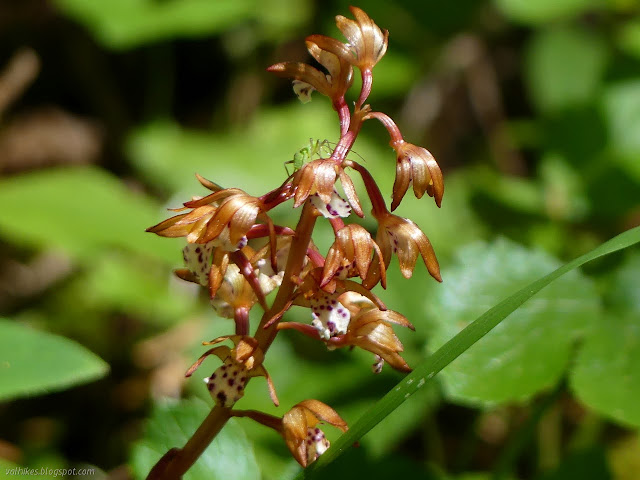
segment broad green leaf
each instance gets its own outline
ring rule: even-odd
[[[565,28],[559,29],[542,30],[533,37],[526,54],[526,75],[527,85],[533,102],[540,111],[548,113],[583,105],[592,101],[603,76],[608,54],[605,44],[598,38],[582,30]]]
[[[298,475],[297,479],[317,477],[320,471],[339,456],[419,389],[432,380],[434,376],[473,345],[538,292],[565,274],[595,259],[640,243],[640,226],[619,235],[581,256],[519,290],[493,307],[477,319],[420,364],[371,408],[364,413],[357,422],[351,425],[349,431],[343,435],[313,464]]]
[[[630,80],[609,86],[604,94],[604,111],[610,138],[611,147],[622,167],[636,179],[640,181],[640,163],[638,159],[640,152],[640,80]]]
[[[213,2],[206,0],[187,0],[164,2],[158,2],[151,0],[111,0],[107,2],[99,1],[69,0],[54,0],[58,8],[74,19],[82,23],[105,45],[112,48],[129,48],[146,43],[174,37],[191,37],[217,33],[250,17],[254,2],[250,0],[218,1]]]
[[[192,398],[175,404],[157,405],[147,423],[144,438],[134,446],[130,463],[137,479],[144,479],[155,464],[170,448],[182,447],[212,409],[205,402],[197,398]],[[184,476],[184,480],[258,480],[261,475],[255,459],[252,447],[244,432],[235,419],[231,419],[195,463]]]
[[[585,326],[596,320],[599,309],[599,301],[594,287],[586,278],[575,272],[557,281],[553,288],[540,293],[536,298],[513,313],[509,321],[499,325],[480,342],[472,347],[443,371],[444,390],[449,397],[463,403],[477,404],[524,400],[556,383],[566,368],[574,342]],[[429,299],[427,310],[435,323],[428,349],[433,352],[465,327],[476,317],[513,291],[557,267],[558,262],[542,251],[531,251],[503,238],[490,244],[476,243],[465,247],[460,251],[455,265],[443,271],[444,284],[434,290],[434,297]]]
[[[529,0],[493,0],[500,11],[512,20],[521,23],[536,25],[556,20],[567,19],[584,12],[592,8],[604,5],[606,0],[537,0],[533,1]]]
[[[146,197],[128,190],[118,179],[96,167],[45,170],[4,179],[0,182],[0,203],[11,207],[0,210],[0,237],[21,245],[25,244],[43,248],[59,247],[73,257],[89,260],[109,247],[121,248],[148,257],[173,262],[180,257],[176,243],[145,232],[145,228],[165,219],[162,210]]]
[[[278,38],[309,18],[310,9],[307,3],[293,0],[222,0],[218,1],[202,0],[159,1],[151,0],[111,0],[107,2],[78,0],[54,0],[57,7],[73,19],[85,25],[94,36],[105,46],[115,49],[127,49],[149,43],[176,38],[194,38],[226,32],[243,23],[252,20],[261,23],[259,33],[271,38]]]
[[[637,313],[624,315],[620,314],[604,316],[590,329],[576,359],[571,375],[571,385],[580,400],[601,414],[624,424],[640,427],[640,403],[638,399],[640,395],[640,321]]]
[[[0,400],[9,400],[15,398],[43,394],[67,388],[78,384],[90,382],[103,376],[108,372],[109,368],[105,362],[94,354],[72,340],[46,332],[37,330],[16,322],[0,319]]]
[[[204,191],[193,175],[198,173],[224,187],[238,187],[254,195],[261,195],[281,184],[287,177],[285,162],[292,159],[295,152],[309,143],[309,137],[335,140],[337,119],[323,98],[319,94],[309,106],[295,103],[284,108],[263,111],[247,126],[227,132],[213,134],[208,132],[187,130],[170,123],[158,123],[149,125],[135,132],[129,139],[127,148],[134,163],[151,181],[171,191],[185,190],[193,194]]]

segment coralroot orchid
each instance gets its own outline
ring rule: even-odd
[[[365,121],[377,118],[389,132],[395,153],[396,179],[393,188],[391,210],[397,207],[411,184],[418,199],[427,193],[440,205],[444,189],[441,170],[428,150],[406,142],[391,118],[365,104],[373,85],[373,69],[387,51],[388,32],[378,27],[364,11],[351,6],[355,21],[338,15],[336,22],[349,44],[319,34],[306,37],[307,50],[326,71],[298,62],[277,63],[267,70],[293,80],[295,93],[305,101],[313,88],[329,98],[338,115],[340,137],[335,144],[313,140],[293,158],[294,170],[279,186],[257,197],[236,188],[225,189],[199,176],[200,184],[212,193],[186,201],[180,213],[147,230],[163,237],[185,237],[183,256],[186,268],[175,271],[180,278],[202,285],[207,291],[213,308],[220,317],[234,319],[235,332],[203,344],[215,345],[204,353],[187,372],[188,377],[212,354],[224,363],[205,380],[216,406],[183,449],[171,449],[152,470],[152,478],[180,478],[231,416],[250,418],[276,430],[284,439],[291,453],[304,468],[330,447],[317,423],[326,422],[346,432],[347,425],[332,408],[317,400],[303,400],[279,418],[256,410],[234,410],[235,404],[242,399],[247,382],[254,376],[266,377],[272,402],[278,404],[273,383],[262,362],[280,330],[292,328],[326,345],[331,350],[344,347],[358,347],[373,353],[375,360],[373,371],[379,373],[385,363],[404,373],[412,370],[401,355],[403,348],[391,325],[414,328],[403,315],[387,308],[372,290],[377,284],[387,288],[386,270],[394,253],[398,257],[402,275],[410,278],[420,255],[432,277],[441,282],[438,262],[429,239],[413,221],[391,214],[372,174],[361,164],[347,157]],[[376,235],[353,221],[354,215],[364,217],[361,201],[348,171],[357,172],[363,181],[377,227]],[[320,251],[313,243],[312,234],[317,221],[329,222],[336,238],[327,252]],[[295,228],[275,224],[270,217],[271,209],[288,202],[300,214]],[[353,84],[353,68],[359,68],[363,81],[358,99],[350,109],[344,95]],[[305,323],[283,320],[294,305],[310,310]],[[259,324],[251,329],[248,312],[258,304],[264,311]],[[233,347],[218,344],[229,339]]]
[[[305,467],[314,461],[329,448],[330,444],[323,432],[317,425],[321,423],[326,423],[344,432],[348,429],[347,424],[337,413],[334,409],[319,401],[311,399],[302,401],[290,409],[281,419],[261,412],[250,410],[240,410],[232,411],[231,415],[237,417],[248,417],[278,432],[283,437],[288,448],[300,465]]]

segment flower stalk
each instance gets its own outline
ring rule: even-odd
[[[259,422],[280,434],[296,460],[305,468],[330,446],[318,424],[327,423],[345,432],[348,427],[334,409],[312,398],[296,404],[280,418],[255,410],[234,409],[251,377],[265,376],[272,402],[279,405],[274,385],[264,365],[265,356],[280,330],[292,329],[325,344],[329,349],[359,347],[373,354],[373,372],[378,374],[386,363],[402,373],[412,370],[401,355],[403,348],[392,325],[414,328],[404,316],[388,308],[371,290],[377,285],[387,288],[386,273],[392,254],[398,256],[402,274],[411,277],[418,257],[422,258],[430,274],[441,282],[437,259],[428,238],[413,221],[391,214],[374,178],[366,168],[348,156],[366,119],[377,119],[388,129],[396,156],[396,180],[393,187],[391,210],[395,209],[412,183],[416,198],[428,192],[440,207],[443,191],[442,173],[429,151],[405,142],[397,125],[385,113],[373,112],[367,103],[373,87],[373,69],[387,51],[388,32],[379,28],[363,10],[351,6],[355,21],[338,15],[335,21],[349,43],[316,34],[306,38],[308,51],[325,71],[296,61],[274,64],[266,70],[293,80],[295,93],[306,103],[314,90],[329,98],[338,115],[340,139],[331,150],[327,142],[313,141],[293,157],[294,171],[279,186],[257,197],[236,188],[225,189],[199,176],[199,183],[213,193],[184,202],[179,213],[147,230],[165,237],[184,237],[187,243],[183,251],[186,268],[175,271],[179,277],[205,287],[217,316],[234,320],[234,333],[202,344],[211,346],[185,374],[190,376],[213,356],[223,362],[205,381],[215,406],[184,447],[170,449],[151,470],[148,479],[180,479],[232,416]],[[355,170],[362,178],[378,229],[375,235],[353,221],[351,213],[364,217],[364,208],[349,173]],[[330,222],[336,239],[327,253],[320,252],[313,242],[313,230],[320,219]],[[300,214],[295,228],[275,224],[269,214],[273,208],[289,201]],[[354,68],[361,70],[362,88],[351,110],[344,97],[352,85]],[[288,310],[294,305],[309,309],[307,322],[289,321]],[[257,305],[264,311],[259,324],[252,329],[248,312]],[[268,295],[275,290],[275,296],[270,304]]]

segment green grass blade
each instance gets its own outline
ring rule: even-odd
[[[311,478],[323,468],[338,457],[414,393],[428,382],[439,372],[479,340],[503,320],[539,291],[566,273],[595,259],[640,243],[640,227],[636,227],[617,236],[523,288],[493,307],[477,319],[420,364],[372,407],[343,435],[315,462],[297,476],[296,480]]]

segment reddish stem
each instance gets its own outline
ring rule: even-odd
[[[318,251],[308,247],[307,251],[307,255],[314,265],[318,267],[323,267],[325,263],[325,258]]]
[[[232,410],[231,415],[233,417],[243,417],[250,418],[255,421],[267,427],[271,428],[279,433],[282,433],[282,419],[278,417],[258,411],[254,410]]]
[[[400,130],[392,119],[387,115],[381,112],[370,112],[364,116],[363,120],[367,120],[373,118],[379,120],[385,127],[389,133],[391,139],[390,144],[394,146],[404,141]]]
[[[388,213],[384,199],[376,182],[366,168],[355,162],[349,160],[348,166],[358,171],[362,178],[369,197],[372,204],[372,214],[376,219]]]
[[[333,229],[335,234],[337,235],[338,231],[342,229],[345,225],[343,220],[339,217],[334,217],[336,218],[329,218],[329,221]]]
[[[249,335],[249,312],[248,308],[244,307],[240,307],[235,309],[234,313],[235,329],[237,335]]]
[[[356,108],[359,110],[367,99],[371,91],[372,87],[372,73],[371,69],[365,69],[361,71],[362,85],[361,91],[358,99],[356,103]]]
[[[350,111],[347,105],[343,95],[338,101],[333,104],[334,108],[338,113],[340,124],[340,136],[343,137],[347,132],[349,130],[351,117]]]

